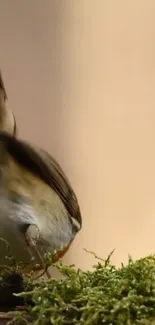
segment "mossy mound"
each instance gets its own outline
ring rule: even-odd
[[[29,323],[36,325],[46,325],[50,324],[57,325],[71,324],[80,325],[97,325],[104,324],[109,325],[142,324],[144,325],[155,324],[155,256],[151,256],[135,261],[130,258],[127,266],[122,265],[118,268],[111,264],[109,256],[106,261],[99,261],[92,271],[83,271],[72,266],[67,266],[60,263],[55,265],[63,275],[64,279],[57,279],[43,280],[37,284],[29,283],[25,292],[19,294],[24,298],[25,302],[28,306],[28,311],[27,313],[31,320]],[[19,312],[15,313],[16,319],[25,318],[25,312]]]

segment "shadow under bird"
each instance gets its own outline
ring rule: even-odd
[[[35,263],[41,264],[40,269],[44,269],[44,263],[43,258],[45,253],[49,252],[51,253],[58,252],[56,260],[63,256],[70,246],[76,235],[82,227],[82,221],[81,214],[77,198],[67,178],[59,165],[48,153],[34,145],[21,140],[17,136],[17,131],[15,118],[13,112],[6,106],[7,96],[1,73],[0,74],[0,238],[4,239],[9,244],[12,254],[17,262],[30,263],[33,256]],[[7,251],[2,239],[0,242],[0,265],[8,263],[5,258]]]

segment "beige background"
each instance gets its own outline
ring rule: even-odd
[[[127,260],[128,252],[135,258],[155,252],[155,0],[146,0],[43,0],[0,0],[0,64],[8,91],[9,104],[16,114],[21,137],[32,141],[44,147],[57,158],[69,177],[78,195],[83,216],[83,229],[76,239],[64,261],[86,268],[90,267],[94,262],[93,257],[83,251],[84,246],[105,258],[113,248],[117,248],[112,260],[116,263]]]

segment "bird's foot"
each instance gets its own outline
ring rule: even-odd
[[[26,231],[25,235],[25,239],[27,243],[27,245],[31,247],[31,248],[36,247],[37,242],[39,238],[40,232],[39,233],[39,228],[36,226],[38,225],[32,224],[30,225],[29,225]]]
[[[29,225],[25,233],[25,239],[27,243],[28,246],[35,252],[38,257],[40,261],[40,268],[44,269],[46,274],[47,274],[48,278],[51,278],[51,276],[48,270],[40,253],[38,248],[37,247],[37,242],[39,238],[40,234],[39,228],[34,224],[30,224],[32,225]]]

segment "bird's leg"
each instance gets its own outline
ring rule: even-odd
[[[42,257],[37,247],[37,242],[39,238],[40,233],[39,230],[39,229],[36,224],[30,224],[27,229],[25,233],[25,239],[27,243],[27,245],[31,247],[31,249],[33,249],[37,255],[41,263],[42,268],[45,269],[46,269],[46,266]],[[51,276],[47,269],[46,271],[46,275],[47,273],[48,278],[51,278]]]

